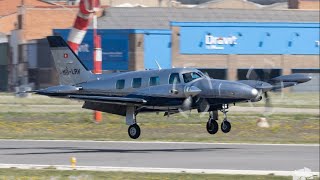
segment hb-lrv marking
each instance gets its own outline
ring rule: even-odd
[[[63,69],[61,74],[66,75],[71,75],[69,74],[76,75],[80,74],[80,69],[70,69],[67,67],[64,69]]]

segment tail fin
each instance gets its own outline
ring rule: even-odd
[[[56,68],[58,72],[59,76],[59,81],[61,85],[73,85],[88,81],[92,79],[93,78],[93,74],[85,66],[78,57],[71,49],[68,45],[63,39],[62,37],[58,36],[48,36],[47,39],[49,43],[52,56],[54,60]]]

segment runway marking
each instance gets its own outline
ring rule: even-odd
[[[208,145],[241,145],[268,146],[311,146],[313,147],[320,146],[319,144],[272,144],[252,143],[228,143],[200,142],[180,142],[160,141],[106,141],[96,140],[98,141],[92,140],[43,140],[23,139],[0,139],[0,141],[11,141],[18,142],[16,141],[33,142],[31,141],[38,142],[76,142],[95,143],[125,143],[144,144],[183,144]]]
[[[290,171],[258,170],[240,170],[218,169],[197,169],[175,168],[163,168],[141,167],[124,167],[102,166],[76,166],[75,169],[70,166],[66,165],[48,165],[26,164],[0,164],[0,168],[7,168],[30,169],[39,169],[50,168],[50,169],[54,168],[57,170],[76,170],[99,171],[103,171],[107,172],[107,171],[136,172],[159,173],[179,173],[202,174],[216,174],[239,175],[265,175],[286,176],[292,176],[295,171]],[[319,177],[319,172],[312,172],[313,175]]]

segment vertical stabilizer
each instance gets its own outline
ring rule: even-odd
[[[94,75],[87,69],[78,57],[71,49],[68,45],[63,39],[62,37],[58,36],[48,36],[47,39],[48,40],[53,59],[59,76],[59,81],[61,85],[73,85],[88,81],[92,79]]]

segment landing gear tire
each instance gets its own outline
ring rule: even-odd
[[[132,124],[134,125],[130,125],[128,129],[128,134],[130,138],[135,139],[139,138],[141,132],[140,127],[136,124]]]
[[[206,125],[207,132],[210,134],[216,134],[218,132],[219,126],[216,120],[210,119],[209,119]]]
[[[229,121],[225,120],[221,123],[221,128],[222,132],[226,133],[230,132],[231,128],[231,123]]]

